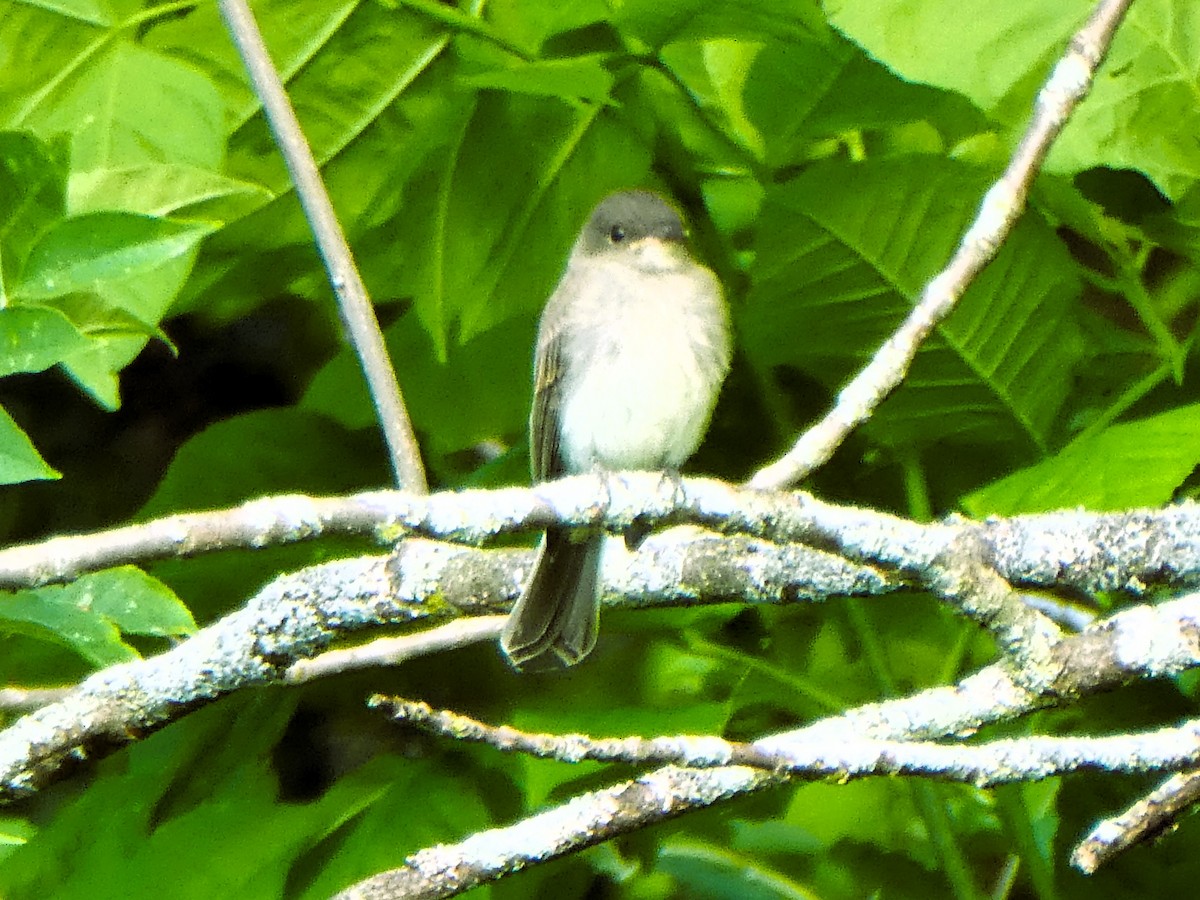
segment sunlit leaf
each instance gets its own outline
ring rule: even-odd
[[[754,286],[740,320],[746,349],[761,366],[793,365],[835,389],[869,358],[909,311],[923,283],[944,264],[985,189],[983,173],[935,160],[919,158],[886,163],[818,166],[767,194],[759,224],[760,241],[751,274]],[[1080,286],[1067,252],[1044,224],[1026,217],[996,259],[968,291],[936,336],[924,344],[903,386],[883,405],[870,426],[888,442],[926,444],[950,437],[1029,442],[1039,449],[1048,445],[1082,348],[1071,306]]]
[[[1041,512],[1058,508],[1080,506],[1099,511],[1167,503],[1200,462],[1200,406],[1189,405],[1135,421],[1112,425],[1095,435],[1073,442],[1059,453],[1038,464],[1016,472],[963,498],[963,508],[975,515],[1007,515]]]
[[[46,463],[26,434],[5,410],[0,407],[0,486],[34,480],[55,479],[60,477],[60,473]]]

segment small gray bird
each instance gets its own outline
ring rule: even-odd
[[[660,197],[644,190],[609,195],[593,212],[576,241],[561,279],[542,313],[536,347],[530,435],[533,482],[598,470],[675,470],[694,452],[705,431],[732,354],[728,314],[717,277],[689,255],[680,214]],[[599,606],[598,579],[604,536],[600,531],[579,535],[564,527],[546,531],[533,572],[505,627],[500,644],[514,667],[534,670],[576,664],[591,651],[597,639]]]

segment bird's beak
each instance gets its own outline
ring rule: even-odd
[[[681,243],[656,237],[646,237],[637,241],[632,248],[640,268],[651,271],[660,271],[677,269],[687,258],[687,250]]]

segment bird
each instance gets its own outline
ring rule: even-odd
[[[732,349],[729,316],[719,279],[688,251],[684,223],[677,209],[656,192],[639,189],[611,193],[592,210],[571,250],[563,273],[541,314],[534,354],[534,391],[529,426],[532,480],[536,483],[573,474],[627,470],[677,470],[701,442],[729,367]],[[588,655],[598,639],[600,574],[604,532],[554,526],[545,531],[534,566],[502,632],[501,649],[517,670],[538,671],[575,665]]]

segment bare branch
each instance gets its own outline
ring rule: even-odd
[[[1062,641],[1062,631],[1048,616],[1023,601],[1022,597],[995,569],[988,557],[987,547],[978,531],[965,530],[934,562],[925,580],[939,595],[953,602],[959,609],[993,633],[1002,649],[1009,654],[1022,678],[1053,678],[1053,669],[1047,666],[1055,647]],[[1046,686],[1030,680],[1027,687],[1038,693]]]
[[[392,718],[436,735],[491,745],[501,750],[570,762],[588,760],[637,764],[673,764],[700,767],[727,765],[744,765],[772,770],[788,765],[781,755],[760,752],[750,744],[708,736],[684,736],[645,738],[636,736],[606,739],[577,734],[560,735],[527,733],[508,726],[492,726],[448,710],[434,710],[423,702],[376,695],[367,700],[371,708],[385,708]]]
[[[449,897],[476,885],[679,815],[782,783],[788,777],[779,771],[733,765],[700,770],[669,765],[630,782],[577,797],[561,806],[500,829],[481,832],[460,843],[425,849],[411,856],[404,867],[368,878],[337,896],[359,900],[407,897]],[[782,757],[799,747],[821,759],[840,754],[845,746],[864,750],[863,764],[886,743],[898,752],[914,742],[969,736],[986,724],[1012,719],[1076,694],[1028,691],[1005,662],[988,667],[952,686],[933,688],[905,698],[861,706],[801,728],[754,742],[755,750]],[[1200,596],[1195,594],[1155,607],[1139,607],[1119,614],[1074,637],[1065,638],[1057,650],[1062,685],[1069,689],[1085,680],[1092,691],[1124,683],[1132,674],[1163,675],[1200,664]],[[1192,723],[1168,736],[1175,746],[1156,759],[1159,734],[1120,737],[1121,745],[1105,744],[1110,739],[1067,739],[1084,744],[1055,744],[1053,739],[1037,738],[1028,746],[1042,753],[1029,756],[1012,744],[996,742],[1005,765],[1026,769],[1025,781],[1046,765],[1041,778],[1052,773],[1055,755],[1065,771],[1080,767],[1080,751],[1085,747],[1094,761],[1131,753],[1135,761],[1183,765],[1197,753],[1197,726]],[[1001,771],[972,771],[969,759],[963,776],[982,775],[985,781]],[[934,747],[931,753],[951,755],[963,747]],[[889,756],[875,760],[883,767],[895,761]],[[1127,674],[1117,676],[1117,657]],[[578,745],[574,737],[568,739],[573,751]]]
[[[401,544],[393,554],[326,563],[280,577],[262,589],[244,608],[205,628],[179,646],[156,657],[109,667],[67,691],[59,701],[26,716],[0,733],[0,803],[32,791],[70,759],[99,755],[143,736],[225,694],[244,687],[316,677],[314,670],[297,664],[322,652],[336,638],[379,625],[401,625],[455,613],[475,619],[403,638],[395,643],[410,657],[487,638],[518,594],[532,559],[531,550],[488,551],[412,539]],[[744,588],[761,602],[795,602],[860,589],[889,590],[879,575],[806,548],[780,548],[766,543],[664,534],[649,538],[634,559],[606,558],[604,572],[610,604],[618,601],[635,606],[732,599],[725,591]],[[347,656],[312,660],[318,668],[336,668]],[[812,576],[813,586],[798,580]],[[696,584],[713,586],[710,594]]]
[[[1055,737],[1033,736],[995,740],[969,745],[914,741],[848,738],[835,744],[810,738],[784,742],[774,739],[770,751],[757,743],[730,741],[712,736],[678,735],[666,737],[595,738],[579,734],[531,734],[506,726],[492,726],[447,710],[434,710],[425,703],[376,695],[369,700],[369,706],[386,708],[393,718],[436,735],[487,744],[505,752],[516,752],[573,763],[586,760],[635,764],[667,764],[700,768],[743,765],[805,779],[836,778],[840,781],[880,775],[912,775],[989,787],[1016,782],[1031,781],[1087,770],[1133,773],[1178,769],[1200,760],[1200,722],[1135,734],[1100,737]]]
[[[284,680],[289,684],[298,684],[349,671],[365,668],[397,665],[414,658],[448,650],[458,649],[479,642],[498,638],[508,616],[499,615],[453,620],[445,625],[414,634],[389,638],[380,638],[363,645],[328,651],[311,659],[300,659],[287,670]]]
[[[734,487],[712,479],[688,478],[666,486],[659,472],[575,476],[526,488],[445,492],[424,496],[386,490],[330,499],[290,495],[264,498],[227,510],[178,515],[112,530],[57,538],[0,550],[0,588],[17,588],[70,580],[98,568],[235,548],[255,548],[337,534],[364,534],[389,543],[414,535],[478,545],[499,536],[544,529],[549,524],[598,527],[622,534],[635,520],[656,528],[678,523],[705,525],[724,534],[742,534],[782,544],[800,543],[827,548],[854,559],[894,569],[928,570],[949,546],[974,531],[989,562],[1006,581],[1016,585],[1071,588],[1084,593],[1119,590],[1139,594],[1152,586],[1188,587],[1200,584],[1200,507],[1189,501],[1161,509],[1099,514],[1073,510],[975,523],[958,518],[942,523],[917,523],[885,513],[823,502],[803,492],[775,493]]]
[[[1191,810],[1200,800],[1200,771],[1194,770],[1174,775],[1152,792],[1139,800],[1118,816],[1105,820],[1096,826],[1076,847],[1071,856],[1071,863],[1086,874],[1091,874],[1126,850],[1157,837],[1173,827],[1181,816]]]
[[[443,615],[449,600],[462,613],[473,615],[503,612],[518,592],[530,555],[522,551],[482,551],[412,540],[401,545],[391,558],[373,557],[329,563],[281,577],[266,587],[243,609],[206,628],[175,649],[154,658],[113,666],[87,679],[60,701],[26,716],[0,734],[0,800],[13,799],[33,789],[70,758],[94,754],[139,737],[224,694],[242,687],[284,681],[291,666],[322,651],[335,637],[375,625],[408,623],[431,614],[423,599],[434,596]],[[850,734],[862,737],[918,739],[957,733],[1139,677],[1164,677],[1200,664],[1200,643],[1195,622],[1200,616],[1200,594],[1172,602],[1129,609],[1057,644],[1046,663],[1033,672],[1017,672],[1008,662],[993,666],[953,688],[935,689],[906,700],[865,706],[843,717],[853,728],[820,738],[837,741]],[[636,591],[645,587],[638,567],[606,562],[604,577],[611,587],[622,583],[613,573],[622,570],[635,573],[625,585]],[[662,535],[644,549],[651,557],[664,542],[672,555],[672,535]],[[782,600],[803,596],[796,586],[779,585]],[[747,566],[745,557],[725,561],[732,569]]]
[[[254,549],[338,534],[371,534],[388,520],[386,502],[394,496],[391,492],[361,494],[342,498],[315,498],[296,494],[262,498],[228,509],[174,515],[139,524],[88,534],[56,537],[32,544],[14,546],[0,550],[0,588],[32,587],[70,581],[86,573],[124,564],[146,562],[238,548]]]
[[[869,418],[884,399],[902,382],[919,348],[932,330],[951,312],[972,281],[995,256],[1025,207],[1028,192],[1043,161],[1073,111],[1088,93],[1097,70],[1107,52],[1114,32],[1133,0],[1102,0],[1077,34],[1035,101],[1034,116],[1003,174],[984,196],[977,216],[944,269],[927,283],[911,313],[868,363],[839,393],[835,406],[821,421],[807,430],[783,457],[755,473],[748,484],[761,489],[777,489],[794,485],[827,461],[851,432]]]
[[[226,510],[178,515],[90,535],[66,536],[0,550],[0,587],[23,587],[68,580],[99,568],[240,547],[253,548],[310,539],[329,534],[365,534],[390,543],[416,534],[476,545],[503,535],[544,529],[549,524],[600,527],[622,534],[635,521],[656,527],[680,522],[709,523],[727,533],[741,533],[785,541],[807,536],[812,543],[833,541],[824,534],[846,529],[850,522],[832,521],[822,525],[812,514],[821,509],[836,510],[804,494],[776,495],[735,487],[710,479],[688,479],[668,484],[658,472],[574,476],[528,488],[456,491],[420,496],[405,492],[374,491],[342,498],[314,498],[297,495],[263,498]],[[868,512],[862,522],[869,529],[894,531],[906,519]]]
[[[12,710],[16,711],[35,709],[63,699],[72,688],[67,687],[23,688],[12,686],[0,689],[0,710]]]
[[[219,0],[220,11],[242,58],[297,191],[336,296],[348,338],[358,354],[390,454],[391,463],[398,487],[417,494],[428,490],[420,453],[374,310],[320,176],[319,169],[265,45],[246,0]],[[438,50],[449,40],[443,37]]]
[[[638,829],[741,794],[752,785],[755,770],[747,768],[717,769],[722,777],[709,777],[695,770],[667,767],[625,784],[579,796],[558,807],[509,826],[480,832],[458,844],[432,847],[412,855],[404,868],[378,874],[335,895],[335,900],[419,900],[452,896],[531,865],[560,857]]]

